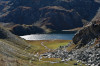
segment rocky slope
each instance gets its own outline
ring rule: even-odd
[[[73,42],[76,44],[78,44],[78,42],[82,43],[80,45],[84,46],[85,45],[91,41],[92,40],[96,38],[99,38],[100,34],[100,21],[94,21],[92,22],[86,26],[81,29],[81,30],[77,32],[73,39]]]
[[[96,15],[97,11],[99,8],[100,7],[99,0],[0,0],[0,21],[3,22],[11,22],[19,24],[34,24],[40,27],[44,26],[51,29],[56,30],[73,29],[71,28],[82,27],[83,25],[83,20],[87,20],[88,21],[92,20],[92,18]]]
[[[22,61],[23,62],[25,62],[26,59],[27,61],[33,59],[31,58],[35,56],[34,55],[29,53],[28,50],[30,50],[32,48],[31,45],[29,45],[22,39],[17,36],[14,35],[7,30],[3,28],[0,26],[0,66],[9,66],[7,65],[13,66],[13,65],[17,66],[19,63],[19,65],[22,64],[23,65]],[[20,64],[19,62],[20,60]],[[27,62],[26,64],[28,64]]]
[[[81,29],[81,30],[77,32],[73,38],[73,42],[69,43],[70,44],[66,46],[62,46],[52,52],[45,53],[43,56],[47,56],[44,58],[61,58],[63,62],[75,60],[77,61],[76,66],[79,62],[83,62],[82,63],[87,65],[88,66],[100,66],[100,21],[94,21],[92,22],[86,26]]]

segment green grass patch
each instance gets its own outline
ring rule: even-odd
[[[44,42],[44,45],[48,47],[50,49],[55,49],[61,46],[67,45],[70,41],[71,40],[57,40],[59,41],[56,40],[54,41],[48,41]]]
[[[47,61],[58,62],[62,60],[59,58],[43,58],[40,60],[45,61]]]
[[[55,49],[59,47],[60,46],[66,45],[70,42],[72,41],[70,40],[41,40],[37,41],[26,41],[33,46],[31,50],[28,51],[32,53],[37,53],[38,51],[39,54],[44,53],[48,51],[46,48],[41,45],[42,42],[44,42],[42,43],[50,49]]]
[[[37,61],[33,62],[34,66],[80,66],[78,65],[87,66],[81,63],[79,63],[76,65],[73,64],[77,63],[75,60],[66,62],[55,63],[45,62],[46,61],[53,61],[51,62],[59,61],[61,59],[49,58],[50,59],[45,59],[42,61]]]

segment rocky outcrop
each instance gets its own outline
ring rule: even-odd
[[[96,38],[99,38],[100,34],[100,21],[95,21],[93,22],[92,22],[88,25],[82,28],[81,30],[77,32],[73,38],[73,42],[76,44],[81,43],[78,45],[82,46],[86,45],[88,43],[92,40]]]
[[[70,51],[68,51],[65,49],[69,47],[63,46],[62,46],[56,50],[52,52],[48,52],[42,55],[43,57],[48,58],[61,58],[62,60],[61,61],[66,63],[66,62],[70,61],[77,60],[77,63],[74,64],[77,64],[81,62],[82,64],[81,65],[82,66],[83,63],[84,64],[87,66],[100,66],[100,54],[99,50],[100,52],[100,47],[97,48],[96,45],[91,48],[89,47],[91,46],[95,43],[92,43],[96,41],[93,40],[89,43],[87,43],[89,44],[84,47],[80,49],[73,49],[75,50],[68,52]],[[100,44],[96,44],[99,45],[100,45]]]

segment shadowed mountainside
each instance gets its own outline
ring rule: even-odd
[[[23,35],[32,34],[41,33],[45,33],[45,31],[43,29],[36,26],[32,26],[24,25],[14,25],[16,26],[12,26],[14,27],[10,30],[13,34],[21,36]]]
[[[96,15],[97,11],[99,8],[100,7],[99,0],[0,0],[1,1],[0,4],[0,21],[3,22],[12,22],[16,24],[29,24],[27,25],[33,24],[39,27],[41,27],[46,26],[44,27],[49,28],[55,30],[59,30],[70,29],[78,27],[82,27],[83,26],[83,22],[85,22],[82,20],[91,21],[94,16]]]

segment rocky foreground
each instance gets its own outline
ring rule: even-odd
[[[70,51],[70,52],[66,50],[67,46],[61,46],[60,48],[53,52],[48,52],[42,55],[46,57],[44,58],[61,58],[63,62],[74,60],[78,60],[77,61],[76,66],[77,64],[77,63],[82,62],[84,64],[91,66],[100,66],[100,44],[97,45],[91,48],[87,48],[91,45],[94,45],[91,43],[90,42],[88,46],[87,44],[85,48],[77,49],[73,49],[73,51]]]
[[[87,26],[83,28],[74,36],[73,41],[74,42],[68,43],[70,44],[66,46],[62,46],[52,52],[48,52],[42,55],[43,56],[46,58],[61,58],[63,62],[74,60],[78,60],[76,61],[78,62],[74,65],[78,65],[76,64],[80,62],[83,62],[81,63],[85,64],[89,66],[100,66],[100,45],[99,30],[100,29],[99,26],[100,28],[99,24],[100,26],[99,22],[93,22]],[[69,52],[68,48],[72,48]],[[95,26],[95,27],[92,26],[96,25]],[[74,46],[74,48],[71,47]]]

